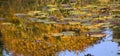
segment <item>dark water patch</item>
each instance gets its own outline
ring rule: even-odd
[[[4,52],[2,52],[4,48],[3,45],[3,43],[0,37],[0,56],[2,56],[2,53]]]
[[[3,47],[3,43],[1,41],[0,43],[0,56],[2,56]]]
[[[0,39],[2,37],[2,33],[0,29]]]

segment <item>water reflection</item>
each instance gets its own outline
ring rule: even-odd
[[[8,52],[5,50],[2,51],[3,56],[13,56],[12,53],[13,52]]]
[[[120,29],[118,27],[117,29],[113,29],[114,34],[113,35],[114,38],[120,38],[120,34],[119,36],[120,32]]]
[[[113,41],[120,43],[120,31],[119,33],[120,29],[119,30],[120,27],[119,27],[115,29],[113,29]],[[119,43],[119,45],[120,45],[120,44]]]
[[[2,51],[3,49],[1,41],[0,42],[0,56],[2,56]]]
[[[113,32],[108,28],[107,27],[106,31],[103,32],[107,34],[107,36],[96,44],[86,49],[84,49],[86,50],[82,52],[78,52],[78,53],[74,51],[67,51],[69,50],[59,52],[58,55],[59,56],[88,56],[89,53],[89,56],[119,56],[118,52],[120,51],[120,46],[119,48],[118,43],[111,41],[113,37],[112,34],[113,36]]]
[[[20,49],[21,54],[22,53],[26,52],[24,53],[26,54],[27,51],[26,50],[31,50],[29,51],[32,53],[29,53],[28,51],[27,55],[29,56],[28,54],[32,55],[30,54],[33,53],[31,54],[35,54],[35,51],[38,55],[41,53],[47,55],[45,56],[50,56],[46,54],[45,53],[47,52],[43,52],[45,51],[49,51],[50,52],[54,50],[60,49],[60,51],[62,52],[59,52],[55,55],[58,56],[120,56],[119,53],[120,55],[120,48],[117,42],[110,41],[114,39],[114,34],[112,34],[116,31],[112,31],[108,28],[105,28],[107,29],[103,32],[106,34],[107,34],[107,36],[103,38],[103,39],[99,41],[95,44],[94,45],[89,47],[83,51],[81,52],[78,50],[80,47],[82,46],[77,45],[75,46],[78,46],[78,49],[76,49],[77,50],[79,51],[71,51],[63,49],[66,51],[61,51],[60,47],[61,48],[62,47],[61,45],[58,49],[58,47],[55,47],[58,46],[61,44],[62,45],[63,43],[62,44],[63,39],[60,44],[60,42],[55,41],[57,42],[55,42],[52,38],[53,41],[48,41],[47,44],[51,42],[52,43],[57,45],[55,46],[49,46],[46,48],[46,45],[43,51],[40,51],[38,49],[38,52],[36,46],[37,47],[40,48],[43,46],[40,47],[36,45],[38,45],[38,43],[32,42],[29,43],[33,43],[34,48],[33,49],[34,52],[31,52],[32,48],[29,48],[29,46],[31,46],[31,44],[27,43],[30,44],[28,45],[28,49],[26,47],[24,50],[26,51],[22,52]],[[66,46],[64,46],[68,48],[73,45],[67,45],[67,44],[71,43],[71,44],[75,42],[76,45],[76,43],[75,41],[79,39],[78,38],[74,38],[76,39],[73,39],[73,42],[68,42],[72,40],[70,38],[70,40],[68,39],[64,40],[64,43],[67,43]],[[3,55],[4,56],[12,56],[13,53],[11,52],[8,53],[6,50],[2,50],[4,51],[1,51],[1,56]],[[16,49],[13,47],[11,47],[15,49],[15,50],[19,50],[17,47]],[[81,45],[85,42],[81,42],[80,45]],[[41,43],[41,45],[44,44],[44,45],[47,43],[43,44],[45,43]],[[50,48],[54,47],[52,48],[54,49],[49,50],[51,49]],[[37,55],[33,55],[31,56],[35,56]],[[120,34],[116,35],[119,36],[119,35]],[[88,41],[90,41],[89,38]],[[50,53],[48,53],[48,54],[52,54]],[[15,43],[17,42],[12,42]],[[80,42],[77,42],[77,44],[78,43]],[[83,38],[82,40],[84,40]],[[24,42],[26,43],[28,42]],[[21,47],[21,45],[19,46]],[[49,47],[50,47],[49,49],[48,47]],[[72,48],[74,48],[73,46]],[[20,48],[22,49],[24,48],[22,48]],[[14,56],[16,56],[15,54]],[[25,55],[23,55],[25,56],[27,56]],[[86,38],[85,39],[86,41]],[[21,41],[20,42],[21,44]],[[36,49],[34,49],[35,48],[36,48]]]
[[[114,33],[116,31],[112,31],[108,28],[105,28],[107,29],[103,32],[106,34],[107,34],[107,36],[103,38],[103,39],[99,41],[95,44],[94,45],[87,48],[83,51],[81,53],[79,50],[75,51],[71,51],[67,50],[63,51],[57,53],[56,56],[120,56],[119,53],[120,55],[120,48],[118,43],[116,42],[111,41],[116,38],[112,36],[114,36],[113,32]],[[6,56],[12,56],[13,53],[11,52],[8,53],[6,50],[4,50],[0,52],[1,54],[0,55],[3,56],[1,55]],[[119,35],[120,34],[116,35],[119,36]],[[1,50],[1,46],[0,48]]]

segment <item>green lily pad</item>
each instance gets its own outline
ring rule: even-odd
[[[82,12],[78,10],[76,11],[70,11],[70,14],[76,14],[74,15],[79,14],[87,14],[87,12]]]
[[[27,15],[31,16],[35,16],[33,15],[38,14],[42,12],[40,11],[31,11],[27,13]]]
[[[80,25],[80,22],[68,22],[68,24],[73,25]]]
[[[80,14],[82,12],[78,11],[70,11],[70,14]]]
[[[97,29],[95,28],[91,29],[90,28],[89,32],[101,32],[102,30],[98,28]]]
[[[55,24],[57,22],[52,21],[54,22],[43,22],[46,24]]]
[[[50,8],[52,9],[48,9],[48,11],[55,11],[60,9],[57,8]]]
[[[51,4],[46,6],[50,7],[57,7],[57,5],[55,5],[54,5]]]
[[[67,32],[63,32],[61,33],[65,36],[72,36],[76,33],[72,31],[65,31]]]
[[[90,8],[93,7],[91,8],[95,7],[99,7],[95,5],[88,5],[86,6],[87,8],[90,7]]]
[[[78,20],[79,21],[83,19],[80,18],[64,18],[60,20]]]
[[[39,19],[35,21],[38,22],[44,22],[42,23],[47,22],[49,21],[47,20],[43,20]]]

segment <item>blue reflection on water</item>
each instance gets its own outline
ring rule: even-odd
[[[88,54],[91,54],[91,56],[93,55],[94,56],[120,56],[120,55],[117,54],[120,49],[120,46],[119,48],[118,43],[114,42],[111,41],[113,37],[112,34],[113,34],[111,30],[108,28],[103,32],[108,35],[98,43],[86,49],[84,50],[86,51],[75,53],[77,52],[71,51],[67,51],[69,50],[59,52],[58,55],[59,56],[84,56]]]
[[[97,42],[99,43],[92,45],[94,46],[91,46],[86,49],[84,50],[86,51],[81,52],[77,51],[79,52],[73,51],[67,51],[69,50],[59,52],[58,54],[57,52],[57,56],[85,56],[86,55],[87,56],[87,54],[91,54],[91,56],[120,56],[120,55],[116,54],[118,53],[119,50],[120,52],[120,46],[119,48],[118,43],[114,42],[111,41],[113,37],[112,34],[113,34],[111,30],[108,28],[107,27],[106,31],[103,32],[108,35],[103,39],[100,41]],[[3,52],[3,56],[12,56],[12,52],[8,53],[6,53],[5,49]]]
[[[3,50],[3,56],[13,56],[12,53],[12,52],[7,53],[7,51],[5,50]]]

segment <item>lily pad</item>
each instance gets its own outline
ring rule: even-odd
[[[5,18],[0,18],[0,21],[5,20]]]
[[[120,42],[120,39],[116,38],[112,38],[114,39],[112,41],[116,42]]]
[[[73,20],[70,18],[62,18],[64,19],[60,19],[63,20]]]
[[[51,36],[53,36],[57,37],[58,36],[62,36],[64,34],[60,33],[55,33]]]
[[[77,21],[75,20],[81,21],[83,19],[79,18],[72,18],[72,20],[74,20]]]
[[[74,8],[69,7],[67,8],[63,8],[61,9],[68,10],[72,10]]]
[[[79,21],[83,19],[80,18],[64,18],[60,20],[78,20]]]
[[[50,7],[57,7],[57,5],[56,5],[55,5],[50,4],[46,6]]]
[[[93,24],[87,23],[83,23],[80,25],[87,26],[91,26]]]
[[[72,36],[76,33],[72,31],[66,31],[61,33],[65,36]]]
[[[24,13],[15,13],[14,15],[17,17],[25,17],[27,15]]]
[[[80,25],[82,23],[78,22],[68,22],[68,24],[73,25]]]
[[[38,22],[43,22],[44,23],[49,21],[47,20],[43,20],[39,19],[35,21]]]
[[[57,22],[52,21],[50,22],[43,22],[46,24],[55,24]]]
[[[32,22],[36,22],[37,18],[30,18],[28,19]]]
[[[41,13],[41,11],[31,11],[26,14],[30,16],[35,16],[37,14]]]
[[[57,8],[50,8],[52,9],[48,9],[48,11],[55,11],[60,9]]]
[[[7,22],[3,22],[5,23],[1,23],[1,25],[15,25],[13,23]]]
[[[95,34],[90,34],[90,37],[98,37],[99,38],[107,36],[105,35],[107,34],[99,33],[93,33]]]
[[[71,11],[68,13],[72,14],[76,14],[74,15],[79,14],[87,14],[87,12],[76,10],[75,11]]]
[[[97,29],[95,28],[91,29],[90,28],[89,32],[98,33],[98,32],[102,32],[102,30],[98,28]]]

